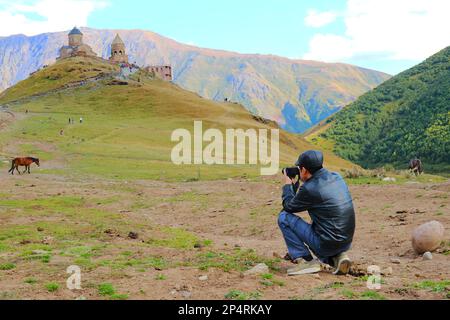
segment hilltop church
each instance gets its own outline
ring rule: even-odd
[[[98,57],[89,45],[83,43],[83,34],[76,26],[68,33],[68,44],[60,48],[58,59],[80,56],[91,57]],[[111,49],[109,62],[116,64],[119,64],[124,67],[130,67],[128,55],[126,53],[126,48],[125,44],[119,35],[117,33],[111,44]],[[148,66],[143,69],[153,74],[157,77],[165,81],[172,81],[172,67],[169,65],[165,65],[161,66]]]
[[[62,59],[70,57],[79,56],[88,56],[95,57],[97,56],[89,45],[83,43],[83,34],[78,28],[74,27],[68,35],[68,45],[63,46],[60,50],[60,54],[58,59]]]

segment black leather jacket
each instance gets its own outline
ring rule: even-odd
[[[355,229],[355,214],[352,199],[346,183],[338,173],[331,172],[323,168],[318,171],[296,191],[298,186],[290,185],[284,185],[282,198],[284,211],[291,213],[295,213],[307,211],[312,219],[312,227],[315,233],[318,234],[321,240],[321,250],[323,254],[328,254],[333,255],[341,248],[348,245],[352,242]]]

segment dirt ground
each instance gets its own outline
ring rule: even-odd
[[[328,270],[312,275],[289,277],[285,273],[290,264],[277,258],[285,254],[286,249],[276,221],[281,208],[281,179],[273,180],[268,178],[256,182],[243,179],[207,182],[171,183],[155,181],[118,181],[90,178],[34,173],[30,175],[10,176],[4,166],[0,175],[0,219],[3,241],[9,241],[10,246],[0,250],[0,264],[14,263],[14,267],[5,267],[0,272],[0,299],[103,299],[107,298],[144,299],[391,299],[448,299],[450,274],[448,226],[450,222],[449,207],[450,183],[434,184],[350,185],[357,215],[357,227],[352,250],[348,253],[354,262],[353,275],[335,276]],[[66,235],[44,227],[38,239],[24,232],[12,234],[7,231],[22,226],[35,227],[37,223],[59,222],[68,229],[77,225],[77,208],[71,208],[73,214],[67,216],[61,208],[47,211],[46,204],[36,204],[25,210],[19,204],[38,199],[58,199],[58,197],[81,197],[80,218],[84,209],[98,208],[119,216],[110,220],[90,222],[98,223],[104,235],[98,238],[89,231]],[[414,228],[430,220],[440,221],[447,229],[441,248],[433,254],[433,260],[425,261],[412,251],[410,236]],[[73,264],[81,264],[81,290],[68,290],[65,284],[67,277],[66,268]],[[366,285],[368,265],[378,265],[383,273],[380,290],[369,290]],[[75,256],[64,254],[71,250],[65,241],[74,241],[78,236],[78,246],[95,246],[102,247],[94,254]],[[26,250],[41,248],[48,244],[51,257],[45,261],[24,258]],[[242,272],[258,262],[272,263],[270,274],[247,276]],[[157,257],[166,261],[165,265],[151,267],[140,265],[148,256]],[[105,283],[111,284],[116,294],[100,292],[99,286]],[[129,230],[139,233],[138,240],[127,237]],[[183,247],[183,240],[196,242],[194,246]],[[48,283],[59,284],[54,291]],[[18,201],[16,207],[8,201]]]

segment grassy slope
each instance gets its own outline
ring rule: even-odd
[[[13,101],[61,87],[65,84],[113,70],[111,66],[100,60],[75,58],[60,61],[6,91],[0,99],[0,105],[9,104],[11,109],[16,112],[30,111],[27,115],[0,133],[0,143],[3,155],[14,156],[13,151],[31,154],[49,160],[61,161],[79,173],[96,174],[112,178],[140,179],[140,178],[177,180],[206,179],[218,179],[245,175],[250,176],[259,175],[259,168],[246,166],[174,166],[170,160],[171,149],[176,144],[170,141],[171,132],[177,128],[186,128],[192,131],[194,120],[203,120],[205,128],[269,128],[268,125],[255,121],[249,113],[240,105],[219,103],[209,101],[169,83],[148,79],[140,83],[131,80],[128,86],[108,85],[111,80],[106,79],[96,83],[90,83],[84,86],[12,103]],[[313,147],[299,137],[281,131],[280,138],[280,161],[285,164],[291,164],[301,151]],[[351,164],[331,154],[327,154],[328,164],[332,169],[349,168]],[[68,117],[77,119],[82,116],[85,120],[84,124],[68,125]],[[59,135],[60,129],[64,129],[64,136]]]
[[[410,158],[417,156],[421,157],[428,169],[434,169],[441,172],[449,168],[450,138],[450,111],[448,103],[450,88],[450,46],[416,66],[387,81],[374,90],[366,94],[339,113],[324,121],[305,135],[307,140],[334,151],[340,156],[366,167],[374,167],[388,164],[392,164],[398,167],[405,167]]]

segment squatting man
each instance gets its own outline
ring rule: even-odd
[[[351,266],[351,261],[345,253],[350,249],[355,229],[355,214],[352,199],[348,188],[342,177],[337,173],[331,172],[323,167],[323,154],[319,151],[312,150],[301,154],[294,168],[287,168],[283,170],[285,181],[282,196],[283,211],[279,215],[278,223],[287,246],[288,252],[284,258],[297,265],[287,270],[289,275],[296,275],[316,273],[321,270],[321,262],[330,265],[335,269],[334,274],[347,274]],[[294,213],[308,211],[313,224],[308,223]],[[300,187],[300,179],[303,183]],[[313,258],[314,254],[318,259]]]

